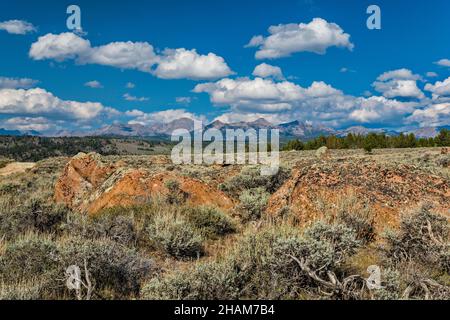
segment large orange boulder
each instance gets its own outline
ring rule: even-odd
[[[95,153],[86,154],[84,153],[80,153],[72,158],[65,167],[55,186],[55,200],[58,202],[64,203],[71,207],[81,207],[87,200],[84,196],[92,192],[102,184],[116,169],[113,165],[104,164],[101,160],[101,156]]]
[[[187,202],[196,205],[213,205],[226,210],[233,207],[233,201],[222,192],[201,181],[167,172],[153,174],[144,169],[126,168],[123,163],[107,164],[103,162],[101,156],[94,154],[80,154],[70,160],[56,184],[55,189],[55,198],[57,202],[61,202],[76,210],[94,214],[105,208],[117,206],[127,206],[143,204],[153,197],[168,195],[169,191],[166,186],[167,181],[177,181],[180,189],[187,197]]]

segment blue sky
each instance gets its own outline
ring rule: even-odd
[[[113,122],[150,124],[154,122],[167,122],[179,117],[187,117],[227,121],[252,120],[263,117],[272,122],[285,122],[297,119],[338,128],[359,125],[368,127],[405,128],[450,125],[450,3],[446,1],[365,1],[361,0],[231,1],[35,1],[16,0],[0,2],[0,128],[47,131],[98,127]],[[75,3],[81,8],[83,33],[73,34],[66,27],[66,7]],[[371,3],[381,7],[382,30],[368,30],[366,9]],[[256,36],[255,46],[248,46],[251,39]],[[268,30],[270,26],[279,26],[270,34]],[[254,68],[264,63],[257,73]]]

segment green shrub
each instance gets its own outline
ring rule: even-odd
[[[359,246],[353,231],[343,226],[318,223],[310,227],[303,235],[298,229],[286,225],[273,227],[256,232],[249,231],[222,259],[214,262],[200,262],[188,269],[174,272],[153,279],[145,284],[141,293],[141,298],[149,299],[297,299],[307,296],[316,297],[318,284],[302,271],[292,257],[305,258],[312,269],[317,271],[320,276],[326,276],[328,271],[332,271],[338,274],[344,273],[342,266],[345,258],[353,254]]]
[[[268,200],[269,200],[270,194],[266,192],[263,188],[256,188],[252,189],[243,191],[239,198],[240,204],[236,207],[241,217],[244,222],[249,221],[258,220],[262,215],[266,208]]]
[[[71,265],[76,265],[83,269],[85,260],[95,288],[98,297],[109,298],[107,297],[122,298],[129,297],[137,294],[140,289],[140,284],[144,278],[150,274],[154,267],[151,260],[140,257],[137,252],[109,240],[88,240],[80,238],[66,238],[56,241],[44,236],[30,234],[11,243],[7,243],[0,257],[0,277],[7,285],[22,282],[29,282],[37,278],[41,281],[40,293],[42,297],[51,299],[65,297],[71,297],[65,286],[65,270]]]
[[[152,220],[146,231],[146,238],[152,243],[155,248],[160,249],[172,256],[181,259],[198,257],[204,254],[203,242],[203,238],[187,220],[176,214],[157,214]]]
[[[301,288],[305,286],[308,282],[294,261],[289,255],[297,256],[301,245],[302,238],[299,231],[290,227],[274,227],[255,233],[248,233],[243,239],[239,241],[231,254],[228,258],[233,269],[236,272],[237,282],[239,289],[240,298],[259,299],[293,299],[298,298]]]
[[[49,233],[58,231],[61,224],[65,219],[70,209],[62,205],[51,203],[47,203],[44,199],[32,198],[27,200],[23,203],[17,203],[15,202],[9,205],[3,205],[3,211],[0,215],[0,234],[4,234],[6,238],[10,239],[18,235],[29,231],[34,232],[44,232]]]
[[[54,271],[58,267],[57,258],[58,249],[56,243],[46,236],[40,236],[36,234],[27,234],[10,243],[6,243],[3,252],[0,256],[0,278],[7,282],[16,282],[33,278],[40,277],[46,273]]]
[[[214,263],[199,263],[187,271],[176,271],[170,274],[153,278],[143,286],[141,293],[141,298],[148,300],[212,300],[239,299],[238,285],[236,283],[236,274],[230,266],[225,263]]]
[[[166,196],[166,201],[170,204],[180,205],[186,202],[188,194],[181,190],[180,183],[176,180],[168,180],[165,184],[166,188],[168,189],[168,193]]]
[[[342,224],[328,224],[321,221],[318,221],[305,230],[304,235],[304,244],[303,251],[300,256],[306,257],[309,261],[310,265],[313,269],[323,268],[334,269],[338,268],[344,263],[345,259],[354,254],[361,245],[361,241],[358,240],[356,234],[353,230]]]
[[[341,225],[333,225],[317,222],[310,227],[302,234],[292,227],[276,227],[254,234],[249,234],[237,245],[232,257],[236,269],[240,271],[240,277],[242,288],[241,294],[256,299],[295,299],[305,294],[311,295],[317,285],[301,270],[292,257],[303,258],[312,270],[317,270],[318,275],[326,277],[328,270],[337,273],[342,273],[341,268],[346,258],[354,254],[359,246],[353,231]]]
[[[88,217],[82,214],[76,212],[68,215],[66,222],[62,225],[62,229],[68,234],[73,236],[78,235],[90,239],[95,239],[104,238],[129,246],[134,246],[138,239],[138,231],[136,227],[135,218],[133,214],[133,210],[126,208],[116,207],[114,208],[106,209],[100,212],[93,217]]]
[[[60,272],[64,272],[67,267],[71,265],[76,265],[82,268],[85,260],[96,290],[100,291],[100,295],[105,290],[112,295],[113,298],[126,298],[138,294],[142,280],[150,274],[155,267],[152,261],[146,258],[142,258],[135,250],[127,248],[110,240],[87,240],[79,238],[69,238],[59,243],[59,263],[61,267]]]
[[[381,300],[397,300],[401,298],[401,276],[400,272],[396,270],[387,269],[382,271],[381,278],[382,282],[381,284],[382,288],[378,290],[374,290],[374,295],[376,299]]]
[[[427,205],[423,205],[416,211],[411,214],[403,216],[401,221],[400,228],[397,232],[387,232],[386,237],[387,246],[385,248],[388,259],[394,262],[414,261],[433,266],[438,267],[448,272],[450,269],[450,262],[448,250],[449,232],[449,227],[447,218],[431,212],[431,206]]]
[[[375,213],[373,212],[369,203],[358,198],[354,192],[350,192],[342,195],[338,201],[333,204],[329,204],[325,201],[320,201],[322,206],[324,206],[323,210],[328,213],[327,215],[331,217],[335,216],[335,221],[346,226],[354,231],[355,231],[358,240],[362,241],[363,244],[367,244],[375,240],[375,232],[374,219]]]
[[[273,193],[289,178],[290,174],[290,170],[284,167],[280,167],[276,175],[261,175],[260,167],[247,167],[242,170],[240,174],[231,178],[224,183],[219,186],[221,190],[228,192],[234,196],[238,196],[243,190],[245,190],[262,187],[267,193]]]
[[[357,239],[361,241],[365,244],[372,242],[375,238],[375,230],[373,216],[365,214],[367,213],[363,211],[353,213],[348,211],[344,211],[339,214],[337,218],[337,221],[345,225],[349,228],[355,231]]]
[[[233,221],[225,214],[217,208],[207,207],[192,207],[186,209],[183,213],[187,218],[187,220],[205,236],[211,238],[228,234],[236,231],[236,227]]]

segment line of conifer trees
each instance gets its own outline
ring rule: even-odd
[[[401,134],[394,136],[389,136],[383,133],[370,133],[367,135],[357,135],[350,133],[346,137],[328,136],[320,136],[314,139],[304,142],[298,139],[288,141],[283,147],[283,151],[296,150],[314,150],[324,146],[328,147],[330,149],[364,149],[369,152],[377,148],[404,148],[427,147],[446,147],[450,146],[450,130],[446,129],[442,129],[436,137],[432,138],[418,138],[413,134]]]

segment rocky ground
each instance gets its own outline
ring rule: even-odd
[[[307,222],[320,216],[322,210],[321,203],[331,203],[339,197],[344,197],[348,194],[353,194],[374,208],[376,224],[381,227],[395,223],[398,219],[400,212],[424,202],[433,203],[438,211],[449,215],[450,205],[450,186],[448,161],[449,155],[441,155],[441,149],[432,149],[380,151],[372,155],[366,155],[362,152],[354,151],[332,151],[330,156],[325,159],[318,159],[313,152],[287,152],[282,154],[281,165],[292,170],[289,179],[270,197],[266,212],[271,215],[278,215],[284,210],[288,209],[302,221]],[[167,182],[176,181],[189,202],[194,205],[213,205],[225,210],[231,210],[240,200],[219,190],[219,184],[237,175],[244,168],[240,166],[173,166],[167,156],[132,157],[105,157],[93,154],[80,154],[68,160],[55,185],[55,200],[66,204],[79,211],[93,214],[105,208],[123,205],[141,204],[154,196],[163,196],[169,193]]]

